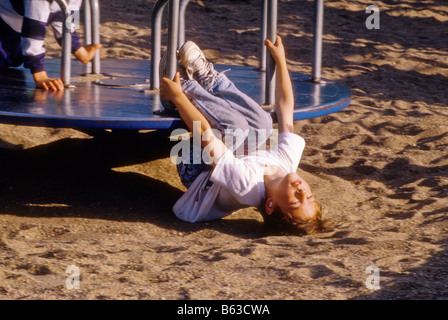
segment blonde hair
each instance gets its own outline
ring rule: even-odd
[[[269,215],[264,211],[260,211],[264,217],[265,228],[268,233],[287,234],[307,235],[315,233],[328,232],[330,228],[329,222],[322,217],[322,207],[319,203],[315,201],[315,206],[316,208],[314,217],[309,219],[304,220],[296,217],[292,217],[291,215],[283,213],[278,207]]]

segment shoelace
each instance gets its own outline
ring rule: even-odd
[[[206,67],[205,65],[206,70],[205,74],[201,74],[200,72],[200,78],[202,83],[207,84],[210,86],[213,85],[214,82],[217,75],[217,73],[211,63],[206,63]]]
[[[210,89],[213,85],[219,73],[219,72],[215,70],[213,64],[209,62],[205,59],[202,57],[198,57],[198,59],[194,62],[194,69],[197,69],[196,73],[202,86],[206,87],[206,89]],[[193,68],[188,68],[188,69],[187,73],[192,74],[192,70]],[[227,69],[221,72],[222,74],[227,72],[231,70],[232,69]]]

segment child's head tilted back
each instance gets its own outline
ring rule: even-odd
[[[320,204],[316,201],[308,183],[295,172],[291,172],[277,179],[270,190],[265,203],[265,207],[262,211],[265,221],[269,228],[303,234],[310,234],[314,232],[318,232],[324,230],[324,222],[322,218],[322,210]]]

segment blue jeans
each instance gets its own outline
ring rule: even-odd
[[[226,146],[238,155],[244,154],[253,151],[266,142],[272,131],[272,120],[269,114],[261,108],[261,106],[248,96],[240,91],[236,87],[227,77],[224,73],[220,73],[217,77],[213,87],[208,91],[201,86],[196,80],[188,80],[183,83],[183,91],[196,107],[204,116],[209,122],[212,128],[219,131]],[[213,168],[202,161],[200,164],[193,162],[193,152],[190,152],[190,160],[188,164],[182,162],[177,165],[177,169],[180,177],[183,184],[188,188],[201,172],[205,170],[209,170]],[[192,143],[193,137],[189,143]]]

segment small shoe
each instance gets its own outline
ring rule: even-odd
[[[215,82],[216,78],[219,74],[214,68],[212,63],[207,61],[203,52],[193,41],[188,41],[180,48],[178,57],[180,62],[185,69],[188,77],[190,79],[194,78],[197,81],[208,91],[212,89]]]

